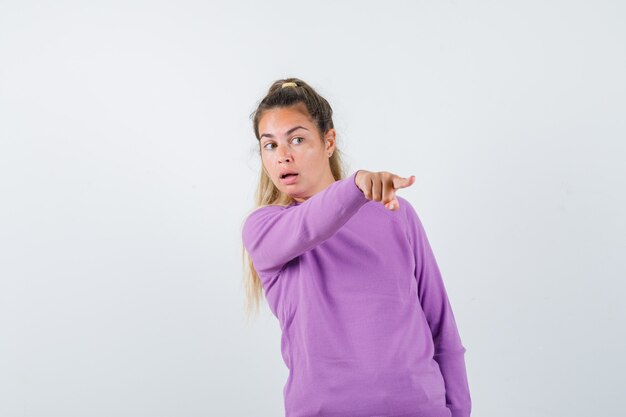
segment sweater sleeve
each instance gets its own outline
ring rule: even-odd
[[[437,362],[445,382],[446,392],[446,405],[451,411],[451,417],[469,417],[471,410],[471,400],[464,358],[465,348],[462,343],[440,271],[423,226],[415,210],[408,201],[404,200],[408,219],[408,231],[415,258],[415,277],[417,281],[418,297],[432,334],[435,349],[434,358]]]
[[[276,275],[286,263],[318,245],[329,238],[345,224],[368,200],[355,183],[357,171],[346,178],[336,181],[298,205],[287,207],[272,205],[260,207],[249,214],[244,223],[242,231],[243,243],[264,286],[267,291],[270,278]]]

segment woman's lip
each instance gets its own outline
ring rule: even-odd
[[[298,174],[296,174],[284,178],[280,178],[280,179],[282,183],[287,185],[295,183],[298,177]]]

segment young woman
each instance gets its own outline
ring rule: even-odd
[[[421,222],[409,201],[397,195],[395,191],[414,184],[414,177],[404,178],[389,172],[372,172],[360,169],[345,177],[337,145],[330,104],[305,82],[295,77],[274,82],[254,113],[253,124],[263,166],[257,196],[257,207],[244,219],[242,237],[250,271],[246,284],[250,303],[258,306],[262,291],[282,330],[281,352],[290,373],[283,390],[286,417],[470,417],[471,403],[464,359],[465,348],[462,344],[440,272]]]

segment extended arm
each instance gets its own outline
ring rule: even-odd
[[[266,206],[255,210],[247,217],[242,230],[243,242],[261,279],[275,275],[289,261],[314,247],[329,238],[351,218],[368,200],[354,181],[358,170],[347,178],[336,181],[300,204],[287,208],[279,206]]]

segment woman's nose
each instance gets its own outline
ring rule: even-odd
[[[279,148],[278,152],[280,162],[281,161],[283,161],[291,159],[290,151],[286,148],[283,147],[282,149]]]

